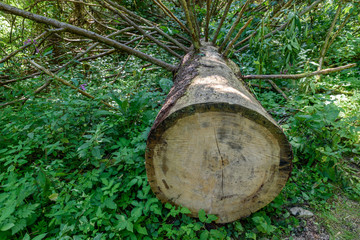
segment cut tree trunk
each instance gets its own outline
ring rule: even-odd
[[[249,215],[270,203],[281,191],[288,179],[292,168],[292,149],[282,130],[251,93],[247,89],[245,83],[236,77],[238,69],[235,63],[225,59],[218,53],[218,49],[206,43],[201,48],[199,53],[191,52],[185,56],[175,77],[174,84],[148,136],[146,156],[146,166],[149,182],[153,191],[162,202],[168,202],[176,206],[180,205],[189,209],[192,217],[197,217],[199,210],[204,209],[207,214],[214,214],[218,216],[218,223],[230,222]]]

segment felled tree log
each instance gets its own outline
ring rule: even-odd
[[[208,44],[203,44],[199,53],[192,52],[186,55],[175,77],[174,84],[149,134],[147,142],[146,163],[147,174],[152,190],[161,201],[186,207],[192,212],[192,216],[197,217],[199,210],[204,209],[206,213],[218,215],[217,222],[222,223],[230,222],[249,215],[270,203],[281,191],[288,179],[292,168],[292,149],[282,130],[256,99],[247,89],[244,83],[236,77],[237,66],[232,62],[225,59],[218,53],[218,49]]]

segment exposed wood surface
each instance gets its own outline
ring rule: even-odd
[[[185,56],[183,62],[175,79],[173,87],[149,134],[147,145],[146,160],[147,173],[151,188],[161,201],[183,206],[190,209],[194,217],[198,217],[198,211],[203,209],[209,214],[214,214],[219,217],[218,222],[223,223],[233,221],[247,216],[268,204],[277,196],[287,181],[292,168],[292,154],[291,147],[281,129],[245,86],[243,82],[236,77],[236,65],[225,59],[218,53],[218,49],[207,44],[203,43],[199,54],[191,53]]]

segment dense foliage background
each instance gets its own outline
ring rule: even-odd
[[[198,220],[186,216],[189,210],[160,203],[151,191],[146,176],[144,161],[147,134],[172,85],[172,73],[119,51],[100,55],[110,50],[104,44],[89,52],[81,60],[74,58],[93,43],[89,40],[63,31],[34,41],[48,26],[8,14],[0,13],[0,57],[3,58],[26,44],[32,44],[10,59],[0,63],[0,203],[0,239],[245,239],[283,239],[300,235],[307,228],[308,220],[291,215],[288,208],[300,206],[317,213],[311,221],[321,224],[335,239],[360,239],[360,222],[340,219],[332,212],[340,198],[344,203],[360,201],[360,67],[360,18],[358,6],[350,1],[325,1],[305,15],[299,15],[301,8],[313,1],[294,1],[290,8],[283,9],[278,17],[272,18],[273,11],[282,1],[254,1],[245,16],[255,18],[243,34],[244,38],[257,30],[250,40],[248,48],[240,52],[235,50],[229,55],[240,67],[243,74],[292,74],[317,70],[321,51],[338,8],[341,7],[339,18],[335,25],[334,34],[347,17],[346,23],[326,51],[323,69],[357,62],[357,67],[320,77],[273,80],[287,96],[287,100],[266,81],[255,80],[247,81],[252,91],[283,128],[292,145],[295,157],[293,174],[280,195],[268,206],[246,218],[229,224],[215,224],[216,217],[201,212]],[[5,3],[106,35],[117,29],[124,29],[124,23],[95,1],[18,1],[6,0]],[[119,4],[158,24],[161,29],[171,35],[184,34],[179,26],[168,20],[152,1],[118,1]],[[137,32],[116,36],[118,40],[169,63],[176,64],[176,58],[143,39]],[[68,81],[74,86],[96,96],[91,100],[43,73],[28,77],[37,71],[27,63],[30,59],[39,62],[48,69],[55,69],[70,61],[69,66],[56,72],[57,76]],[[234,1],[229,11],[230,15],[220,32],[218,41],[224,38],[232,23],[235,14],[245,1]],[[179,19],[185,18],[175,1],[163,1]],[[263,37],[285,20],[290,20],[290,24],[270,38]],[[206,13],[205,1],[197,1],[197,17],[203,20]],[[218,13],[210,22],[210,34],[216,30],[223,8],[219,8]],[[51,85],[39,94],[33,91],[51,79]],[[107,107],[101,101],[109,102],[114,108]],[[353,214],[360,219],[356,207]],[[187,40],[177,37],[185,45]],[[180,55],[181,50],[174,48]]]

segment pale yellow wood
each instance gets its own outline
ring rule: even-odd
[[[186,91],[176,86],[172,90],[149,135],[146,156],[146,165],[149,182],[153,191],[161,201],[184,206],[191,210],[192,216],[197,217],[200,209],[204,209],[208,214],[214,214],[219,217],[218,222],[223,223],[233,221],[247,216],[268,204],[277,196],[285,184],[291,171],[291,163],[292,155],[291,148],[285,136],[277,124],[234,73],[238,70],[232,61],[223,59],[215,47],[204,44],[199,55],[189,55],[184,58],[182,69],[179,73],[191,76],[191,81],[187,82]],[[180,85],[187,81],[182,81],[183,76],[179,76],[180,80],[175,85]]]

